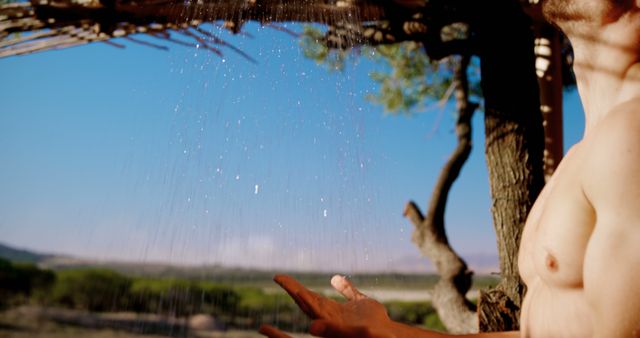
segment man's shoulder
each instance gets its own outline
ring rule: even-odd
[[[638,95],[619,104],[612,109],[615,111],[640,111],[640,95]]]
[[[640,152],[640,97],[627,101],[613,108],[599,124],[595,130],[594,135],[595,150],[599,149],[604,151],[603,156],[612,155],[610,152],[614,148],[627,148],[631,146]]]
[[[607,115],[594,129],[585,145],[585,153],[584,173],[582,183],[585,194],[594,207],[598,205],[606,205],[631,188],[636,191],[640,185],[640,99],[626,102],[614,108]]]

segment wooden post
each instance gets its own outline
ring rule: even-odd
[[[536,69],[540,91],[541,113],[542,111],[545,138],[544,163],[544,173],[546,181],[550,178],[561,160],[564,152],[563,143],[563,113],[562,42],[562,35],[557,29],[546,21],[542,13],[542,6],[540,1],[529,1],[524,4],[525,12],[532,18],[534,31],[535,43]]]
[[[548,181],[562,159],[564,151],[563,146],[563,99],[562,94],[563,88],[562,73],[561,36],[555,27],[543,21],[535,23],[535,40],[536,70],[540,91],[541,111],[543,115],[543,123],[545,136],[544,165],[544,169],[545,181]]]

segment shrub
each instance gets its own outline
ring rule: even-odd
[[[211,283],[173,279],[145,279],[141,278],[134,280],[131,290],[131,309],[137,312],[150,312],[183,316],[202,312],[214,314],[234,312],[241,297],[230,287]]]
[[[429,302],[416,302],[394,301],[384,303],[389,315],[393,320],[409,324],[423,324],[424,320],[431,314],[435,313],[435,310]]]
[[[31,296],[35,294],[39,295],[48,292],[55,279],[55,275],[51,271],[40,269],[33,264],[27,263],[12,263],[4,259],[0,259],[0,305],[5,305],[25,301]]]
[[[300,332],[305,331],[309,324],[307,317],[300,311],[291,298],[283,292],[272,293],[266,292],[259,288],[251,287],[237,288],[240,297],[240,301],[238,305],[237,314],[241,319],[236,318],[236,326],[245,329],[257,329],[260,324],[270,324],[275,325],[282,329],[287,331]]]
[[[90,311],[111,311],[123,309],[127,306],[131,279],[110,270],[94,269],[85,269],[81,270],[67,270],[58,272],[56,282],[51,292],[49,300],[53,303],[73,308],[89,310]]]
[[[444,325],[441,321],[437,313],[430,302],[411,302],[394,301],[390,302],[386,302],[385,305],[390,317],[394,320],[405,323],[415,325],[422,325],[429,329],[446,332],[446,329]]]
[[[447,332],[446,328],[435,311],[432,313],[428,314],[424,319],[423,325],[427,328],[433,330],[444,332]]]

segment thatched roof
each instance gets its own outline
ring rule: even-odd
[[[221,48],[230,48],[249,59],[251,58],[199,25],[210,23],[240,34],[244,21],[256,21],[266,25],[289,21],[322,23],[334,27],[343,27],[351,44],[385,44],[409,40],[426,42],[430,56],[437,59],[454,53],[467,52],[467,46],[455,41],[445,46],[441,43],[440,29],[448,24],[467,20],[474,12],[473,8],[481,6],[492,6],[491,2],[486,3],[475,0],[182,0],[38,0],[10,2],[16,0],[0,0],[0,58],[4,57],[65,48],[99,41],[122,49],[124,45],[110,40],[114,38],[124,38],[131,42],[165,50],[168,44],[178,44],[207,49],[217,54],[222,54]],[[536,19],[541,19],[536,6],[521,0],[525,8]],[[143,40],[133,35],[144,34],[152,38]],[[334,47],[350,47],[342,45]]]
[[[401,18],[409,22],[419,10],[417,5],[421,0],[374,1],[366,0],[321,0],[317,1],[301,0],[207,0],[181,1],[169,0],[33,0],[0,4],[0,57],[4,57],[70,47],[95,42],[104,42],[119,48],[123,45],[109,41],[113,38],[124,37],[133,42],[157,48],[167,48],[163,44],[167,42],[207,48],[216,53],[220,53],[219,47],[227,44],[209,32],[198,27],[206,22],[222,26],[236,33],[240,32],[243,22],[250,20],[266,23],[290,21],[336,24],[343,22],[374,23],[394,18]],[[145,34],[159,40],[159,44],[135,38],[133,34]],[[379,44],[391,34],[370,34],[369,40],[377,39]]]

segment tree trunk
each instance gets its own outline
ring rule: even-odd
[[[519,328],[519,309],[525,289],[519,275],[517,258],[521,235],[528,214],[544,183],[542,159],[544,143],[538,86],[534,65],[534,44],[529,18],[524,14],[518,0],[496,0],[490,6],[478,5],[481,18],[476,22],[479,41],[479,54],[481,58],[481,83],[485,100],[486,155],[492,199],[492,211],[497,240],[502,280],[495,290],[482,294],[479,301],[480,313],[480,331],[514,330]]]

